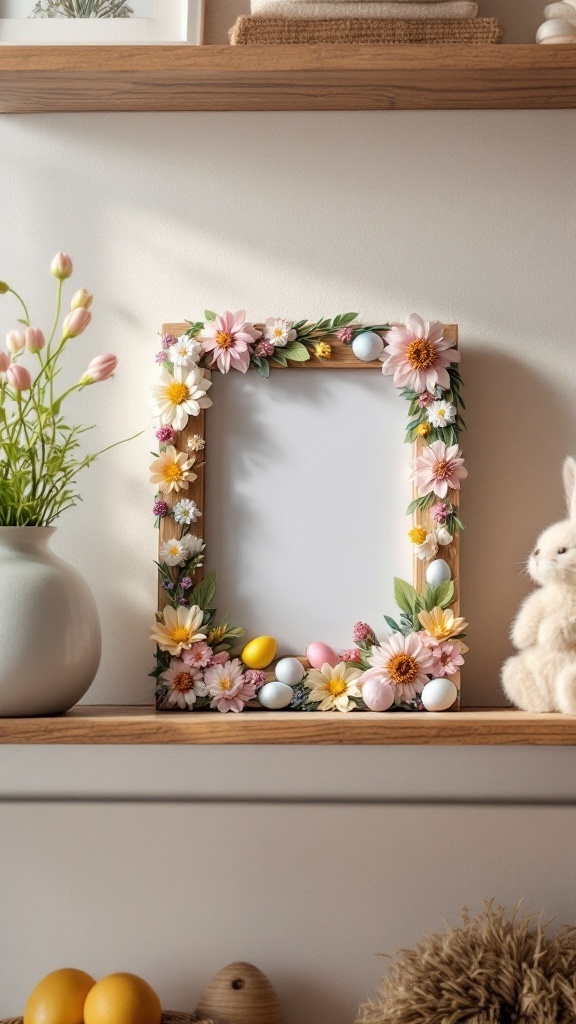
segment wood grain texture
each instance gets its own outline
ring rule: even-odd
[[[390,46],[381,45],[253,46],[169,46],[0,47],[0,112],[151,111],[474,109],[544,109],[576,107],[576,46],[500,45],[430,45]]]
[[[304,744],[337,745],[458,745],[493,746],[505,745],[576,746],[576,718],[555,714],[536,714],[504,709],[477,709],[435,714],[423,712],[372,713],[368,712],[337,713],[267,712],[247,711],[239,715],[229,714],[165,712],[158,714],[151,707],[77,707],[63,716],[51,718],[0,719],[0,744],[149,745],[162,744],[187,745],[281,745]]]

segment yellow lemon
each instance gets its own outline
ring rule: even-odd
[[[46,976],[35,988],[28,999],[24,1014],[24,1024],[83,1024],[84,1018],[83,1014],[86,997],[96,983],[94,979],[82,971],[74,969],[61,969]]]
[[[255,670],[264,669],[268,667],[274,659],[276,655],[278,646],[276,640],[269,636],[261,636],[250,641],[244,648],[241,655],[243,663],[249,668]]]
[[[146,981],[132,974],[118,973],[103,978],[91,989],[84,1006],[84,1024],[161,1024],[162,1013],[159,998]]]

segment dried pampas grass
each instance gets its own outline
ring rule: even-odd
[[[463,911],[463,925],[442,934],[429,936],[412,950],[400,950],[393,959],[388,977],[384,979],[377,1000],[361,1005],[356,1024],[506,1024],[572,1024],[576,1021],[576,928],[565,928],[553,937],[548,937],[546,924],[538,917],[522,914],[519,907],[511,916],[502,908],[494,909],[492,903],[487,903],[483,913],[472,919]]]

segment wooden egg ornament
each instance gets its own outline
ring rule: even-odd
[[[274,680],[263,685],[257,694],[259,702],[262,706],[270,710],[280,710],[286,708],[291,703],[294,693],[292,687],[281,681]]]
[[[384,343],[380,335],[374,332],[364,332],[357,335],[352,344],[352,349],[355,355],[360,361],[369,362],[373,361],[379,358],[384,348]]]
[[[432,712],[438,712],[445,711],[452,707],[456,700],[458,695],[458,691],[454,682],[447,678],[437,678],[431,680],[425,684],[421,696],[422,703],[427,711]]]
[[[278,998],[268,978],[257,968],[247,963],[233,963],[220,971],[208,985],[195,1011],[199,1017],[211,1019],[217,1024],[282,1024],[282,1012]]]
[[[299,660],[293,657],[289,657],[279,660],[275,669],[276,680],[291,687],[298,685],[304,677],[305,673],[305,669]]]
[[[450,580],[452,575],[450,567],[446,561],[442,559],[436,559],[430,563],[426,571],[426,579],[427,583],[434,587]]]
[[[242,660],[249,669],[256,670],[261,670],[267,668],[272,662],[276,656],[278,646],[276,640],[269,636],[261,636],[250,641],[244,648],[241,655]]]
[[[306,657],[312,668],[321,669],[324,664],[328,664],[334,668],[339,662],[339,658],[331,647],[321,642],[313,642],[307,646]]]

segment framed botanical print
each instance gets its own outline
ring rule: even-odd
[[[38,45],[131,44],[138,45],[172,43],[186,43],[201,44],[203,36],[204,0],[0,0],[0,44]]]
[[[460,488],[467,475],[460,446],[464,407],[457,327],[411,315],[403,322],[363,323],[355,312],[318,320],[272,317],[253,323],[244,311],[217,313],[207,310],[201,319],[164,325],[157,357],[157,377],[151,388],[157,447],[150,470],[156,493],[153,511],[159,534],[159,605],[151,637],[156,647],[156,706],[159,711],[213,711],[219,713],[284,709],[300,713],[319,711],[441,711],[460,706],[460,671],[466,655],[466,621],[460,614],[459,576]],[[319,571],[303,553],[305,545],[296,543],[290,561],[280,569],[276,556],[298,517],[270,513],[256,533],[257,512],[248,481],[255,463],[271,477],[292,445],[292,425],[303,418],[302,399],[321,407],[339,402],[337,392],[324,393],[322,382],[348,379],[351,370],[390,396],[395,388],[407,411],[407,424],[396,413],[385,429],[398,452],[408,443],[411,498],[398,513],[401,542],[412,570],[410,579],[396,577],[378,584],[396,609],[383,609],[377,621],[352,620],[348,636],[313,638],[309,598],[318,589]],[[299,591],[290,590],[290,615],[276,617],[278,630],[257,629],[250,596],[251,562],[246,560],[236,587],[224,586],[233,615],[219,615],[219,574],[227,577],[206,546],[206,525],[213,516],[233,543],[217,542],[218,549],[230,563],[235,549],[258,544],[259,534],[270,533],[275,576],[296,578]],[[306,492],[327,490],[322,506],[326,523],[336,508],[361,509],[373,503],[372,478],[388,470],[368,460],[359,477],[344,473],[339,487],[325,480],[330,445],[346,447],[335,431],[325,433],[324,456],[317,456],[317,480],[303,488],[297,463],[314,439],[311,431],[294,437],[290,474],[293,481],[287,500],[304,509],[302,528],[317,544],[313,518],[306,522]],[[250,393],[247,407],[230,415],[233,393],[257,382],[266,389],[278,373],[287,374],[284,400],[294,405],[283,427],[266,427],[264,445],[254,410],[257,393]],[[378,552],[362,553],[362,572],[352,585],[350,572],[339,575],[323,601],[329,608],[326,631],[337,617],[338,589],[351,591],[359,609],[378,569]],[[208,486],[226,447],[225,437],[242,433],[242,445],[227,470],[236,482],[233,502],[222,498]],[[358,528],[340,531],[338,565],[346,548],[354,559],[363,520]],[[262,617],[273,618],[272,601],[263,596]],[[294,623],[294,613],[301,616],[291,635],[283,631],[284,618]],[[379,427],[361,439],[363,447],[375,443]],[[241,606],[252,625],[246,635]],[[387,471],[393,486],[400,477]]]

